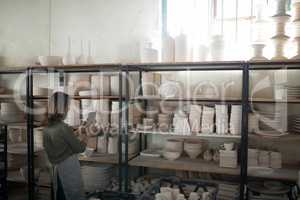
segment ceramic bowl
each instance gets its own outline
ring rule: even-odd
[[[93,155],[94,151],[94,149],[93,148],[89,148],[87,147],[84,152],[84,156],[89,157],[91,157]]]
[[[192,140],[188,140],[184,142],[184,151],[188,154],[190,158],[194,159],[198,157],[202,152],[202,142],[200,141]]]
[[[183,142],[181,140],[173,139],[169,139],[166,141],[165,148],[169,150],[174,151],[182,152],[183,150]]]
[[[181,156],[181,152],[169,150],[165,150],[163,153],[163,156],[167,159],[172,161],[177,159]]]
[[[62,57],[60,56],[39,56],[38,59],[39,63],[43,66],[57,66],[62,64]]]

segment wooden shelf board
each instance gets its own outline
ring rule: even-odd
[[[106,154],[94,153],[91,157],[79,156],[79,160],[82,162],[91,162],[95,163],[112,164],[118,164],[119,162],[119,158],[118,154]],[[130,160],[136,156],[136,154],[132,155],[128,155],[129,160]]]
[[[156,158],[144,156],[138,156],[130,161],[128,165],[135,166],[164,169],[173,170],[179,170],[188,171],[201,172],[212,173],[221,174],[236,175],[240,175],[240,171],[239,167],[235,169],[229,168],[223,168],[219,167],[218,163],[204,161],[199,159],[181,158],[177,159],[179,160],[172,161],[162,158]]]
[[[165,98],[158,96],[138,96],[131,99],[132,100],[146,100],[163,101],[195,101],[212,102],[235,102],[241,103],[241,99],[237,98],[228,98],[224,99],[210,98],[190,97],[186,97],[170,98]]]
[[[284,165],[282,169],[273,169],[273,172],[269,174],[262,174],[257,171],[253,170],[248,170],[248,176],[251,177],[262,178],[278,180],[285,181],[297,181],[298,179],[298,174],[299,168],[289,167]]]
[[[74,95],[76,96],[71,96],[72,99],[80,100],[83,99],[107,99],[118,100],[119,98],[119,96],[108,96],[110,95],[104,96],[84,96]],[[50,98],[50,96],[34,96],[33,98],[37,100],[46,100]]]
[[[282,141],[282,140],[286,141],[293,140],[300,140],[300,134],[288,133],[290,134],[278,137],[265,137],[260,135],[254,134],[256,133],[252,133],[250,134],[249,132],[249,138],[252,139],[263,139],[274,140],[278,140]]]
[[[259,98],[253,98],[248,100],[250,101],[248,102],[257,103],[300,103],[300,99],[296,99],[280,100],[273,99]]]
[[[149,134],[158,135],[175,136],[181,137],[196,138],[218,138],[239,139],[242,137],[239,135],[220,135],[213,133],[212,134],[206,133],[201,133],[197,135],[184,135],[173,132],[164,132],[156,130],[151,131],[137,130],[130,130],[131,133],[136,133]]]

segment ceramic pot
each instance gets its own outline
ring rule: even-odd
[[[252,60],[256,61],[254,60],[260,61],[267,60],[267,58],[263,56],[263,49],[264,49],[266,45],[264,44],[254,44],[252,45],[253,51],[253,57],[249,60]]]

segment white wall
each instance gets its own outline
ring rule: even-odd
[[[92,53],[97,63],[126,62],[135,62],[139,60],[139,42],[150,33],[159,28],[159,14],[160,0],[85,0],[47,0],[0,0],[0,65],[26,65],[34,62],[37,55],[48,55],[50,50],[52,55],[65,55],[67,52],[67,45],[68,37],[72,38],[72,52],[75,56],[80,54],[80,41],[84,40],[84,50],[87,54],[87,41],[92,40]],[[49,42],[49,36],[51,36],[51,42]]]

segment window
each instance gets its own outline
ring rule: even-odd
[[[259,3],[261,6],[263,16],[267,21],[272,14],[272,10],[274,10],[274,1],[262,0],[164,0],[167,1],[166,11],[167,15],[166,20],[167,32],[174,37],[181,33],[187,34],[191,43],[193,48],[202,44],[209,46],[212,35],[222,35],[225,42],[225,48],[226,50],[224,59],[231,60],[246,59],[251,57],[251,46],[255,36],[253,29],[256,18]],[[270,54],[270,50],[266,49],[264,54]],[[266,40],[273,36],[271,35],[266,36]],[[272,24],[269,20],[268,25]]]

